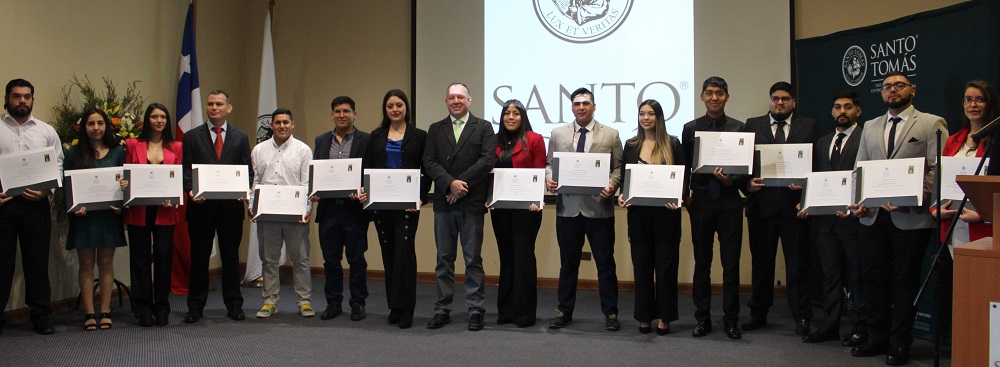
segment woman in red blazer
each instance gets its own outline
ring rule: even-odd
[[[180,218],[178,204],[167,201],[161,206],[133,206],[127,208],[124,221],[128,228],[128,237],[130,245],[131,295],[130,300],[133,312],[139,320],[139,325],[146,327],[154,325],[161,326],[167,325],[170,311],[169,299],[173,253],[173,239],[174,227]],[[147,108],[144,115],[142,130],[139,137],[126,140],[126,164],[182,164],[182,145],[180,141],[174,141],[170,128],[170,116],[166,107],[158,103],[152,103]],[[123,181],[123,188],[128,185],[128,181]]]
[[[1000,104],[997,99],[997,91],[993,86],[983,80],[974,80],[967,83],[963,98],[964,119],[963,128],[948,138],[942,152],[942,156],[974,157],[982,157],[985,152],[986,139],[977,142],[972,139],[971,132],[978,131],[987,123],[1000,116]],[[952,245],[958,245],[993,235],[992,227],[982,222],[981,218],[977,212],[966,207],[961,214],[952,237]],[[944,241],[952,218],[957,214],[958,203],[954,203],[950,200],[942,203],[941,241]],[[932,206],[931,213],[936,216],[936,206]]]
[[[498,313],[497,324],[513,323],[519,327],[529,327],[536,323],[537,291],[537,274],[535,252],[535,242],[542,220],[541,208],[533,203],[529,209],[491,209],[491,219],[498,246],[500,266],[497,303]],[[497,135],[497,142],[495,168],[546,168],[546,152],[542,136],[532,131],[525,108],[518,100],[509,100],[503,105],[502,112],[503,125]]]

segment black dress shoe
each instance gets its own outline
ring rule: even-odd
[[[435,314],[431,321],[428,322],[427,327],[429,329],[438,329],[451,322],[449,314],[444,313]]]
[[[358,321],[362,320],[366,318],[366,311],[364,306],[358,306],[356,307],[352,307],[350,318],[351,321]]]
[[[846,336],[842,341],[841,345],[845,347],[853,347],[861,345],[867,341],[868,337],[868,333],[863,331],[861,332],[854,332]]]
[[[478,331],[484,329],[484,324],[483,315],[480,313],[474,313],[470,315],[468,326],[468,331]]]
[[[730,339],[737,340],[742,338],[742,334],[740,330],[735,323],[725,325],[725,332],[726,336]]]
[[[617,314],[606,315],[606,330],[611,331],[620,331],[621,325],[618,319]]]
[[[572,315],[564,313],[559,310],[556,317],[552,320],[548,326],[551,329],[560,329],[566,327],[572,323]]]
[[[808,319],[801,319],[796,321],[795,334],[797,335],[804,336],[809,335],[811,331],[810,320]]]
[[[909,362],[908,351],[908,347],[898,346],[890,346],[887,352],[886,361],[887,365],[897,366],[906,364]]]
[[[203,314],[202,310],[189,310],[185,316],[184,321],[184,322],[189,324],[198,322],[202,317],[203,319]]]
[[[390,324],[395,324],[399,323],[403,311],[398,309],[390,309],[390,312],[386,321]]]
[[[515,325],[519,328],[524,328],[528,327],[533,326],[536,324],[536,319],[533,317],[518,317],[514,322]]]
[[[640,322],[639,328],[639,332],[642,334],[649,334],[652,332],[652,328],[651,324],[642,325]]]
[[[48,318],[38,320],[33,323],[33,329],[37,334],[46,335],[50,335],[56,332]]]
[[[152,315],[139,315],[138,318],[138,325],[142,327],[150,327],[154,325],[154,319]]]
[[[667,328],[660,328],[658,325],[656,329],[656,334],[660,336],[663,336],[668,334],[670,330],[669,323],[665,323],[666,327]]]
[[[407,329],[411,327],[413,320],[414,310],[409,309],[407,310],[403,310],[399,311],[398,326],[401,329]]]
[[[836,340],[840,340],[839,331],[831,329],[825,330],[818,330],[802,338],[803,342],[808,343],[817,343]]]
[[[329,320],[334,318],[338,316],[343,313],[342,307],[338,306],[329,306],[321,313],[320,318],[322,320]]]
[[[692,332],[692,337],[701,337],[705,336],[712,331],[712,324],[710,320],[704,320],[706,321],[699,322],[696,326]]]
[[[882,343],[874,343],[866,342],[866,343],[852,348],[851,355],[857,357],[868,357],[877,355],[884,354],[888,351],[888,344],[884,342]]]
[[[496,323],[499,325],[503,325],[512,323],[513,321],[513,319],[509,317],[505,316],[498,316]]]
[[[763,328],[767,326],[767,320],[766,316],[757,317],[752,315],[750,322],[742,324],[742,329],[745,331],[750,331],[759,329]]]
[[[167,326],[169,323],[169,316],[165,314],[166,315],[155,315],[154,318],[155,319],[154,324],[157,326]]]
[[[240,321],[245,320],[245,313],[242,308],[232,308],[227,312],[227,316],[231,319],[235,321]]]

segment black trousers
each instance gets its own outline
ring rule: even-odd
[[[15,258],[18,244],[20,243],[22,266],[25,288],[25,303],[30,309],[30,318],[34,324],[50,315],[51,292],[48,271],[51,225],[51,217],[48,199],[32,202],[19,197],[15,197],[0,207],[0,307],[5,307],[9,301],[15,268]],[[0,327],[3,327],[3,316],[0,314]]]
[[[224,303],[228,310],[236,308],[242,308],[243,299],[240,287],[239,249],[242,238],[244,220],[241,212],[238,221],[235,212],[227,216],[203,216],[198,220],[192,220],[188,222],[188,231],[191,243],[191,269],[189,291],[187,299],[188,310],[202,310],[206,305],[208,293],[208,269],[214,238],[218,235],[218,242],[222,273],[221,285]],[[208,208],[191,205],[186,210],[205,210]]]
[[[173,257],[173,242],[174,226],[155,225],[155,218],[157,211],[154,207],[147,207],[147,218],[145,226],[128,225],[130,263],[131,291],[130,300],[133,312],[136,316],[150,315],[167,316],[170,312],[169,296],[171,287],[171,273]]]
[[[742,247],[743,209],[742,199],[736,191],[729,192],[716,200],[711,199],[707,191],[694,191],[691,204],[688,208],[690,216],[695,268],[693,276],[693,299],[696,307],[695,316],[698,322],[711,321],[711,270],[714,252],[715,235],[718,233],[720,258],[723,269],[723,301],[724,323],[733,324],[738,322],[740,310],[739,300],[740,270],[740,259]]]
[[[766,217],[747,217],[747,227],[749,234],[749,247],[752,258],[752,294],[748,305],[754,317],[766,317],[774,300],[776,257],[778,245],[780,239],[786,267],[787,299],[793,318],[797,320],[812,318],[812,311],[808,295],[808,251],[806,247],[807,227],[805,222],[796,217],[794,208],[784,208],[777,215]]]
[[[419,219],[419,213],[412,213],[399,210],[392,210],[388,211],[376,211],[375,216],[375,225],[379,236],[385,274],[385,282],[387,303],[390,310],[411,311],[415,309],[416,297],[416,276],[417,268],[415,250],[415,235]]]
[[[532,212],[527,210],[505,209],[496,209],[489,212],[497,242],[500,264],[497,304],[499,318],[506,318],[521,324],[535,322],[537,305],[537,272],[535,252],[535,243],[542,220],[542,212]]]
[[[920,284],[920,274],[923,260],[927,246],[931,239],[932,229],[901,230],[893,224],[889,212],[880,209],[874,224],[870,226],[862,225],[860,234],[861,246],[861,264],[865,295],[868,300],[868,320],[869,342],[876,343],[887,341],[893,345],[908,347],[912,344],[912,331],[916,310],[913,303]]]
[[[859,247],[859,234],[842,231],[833,228],[832,230],[818,233],[816,244],[823,276],[824,298],[823,308],[827,315],[826,321],[821,325],[821,329],[839,331],[842,313],[845,285],[849,290],[849,296],[853,303],[854,315],[852,319],[852,332],[862,332],[867,330],[866,314],[867,306],[863,288],[863,277],[861,273]],[[856,221],[855,217],[846,219]]]
[[[615,237],[614,232],[614,217],[604,218],[588,218],[581,215],[574,217],[563,217],[557,216],[556,223],[557,240],[560,250],[561,263],[557,294],[559,303],[558,310],[571,316],[574,312],[579,269],[585,237],[589,242],[593,257],[597,267],[599,292],[602,311],[606,316],[618,313],[618,288],[614,250]]]
[[[349,280],[349,289],[351,294],[349,305],[353,308],[365,306],[368,293],[366,281],[367,277],[367,263],[364,255],[368,248],[367,232],[368,228],[368,221],[357,203],[348,202],[338,203],[334,200],[325,209],[324,217],[318,224],[320,245],[324,259],[325,283],[324,290],[327,306],[340,306],[343,300],[343,281],[344,275],[341,263],[345,253],[350,267]]]
[[[671,210],[664,207],[651,207],[633,206],[628,209],[627,219],[628,223],[628,233],[634,270],[635,300],[634,318],[641,323],[649,323],[655,319],[661,319],[665,324],[678,319],[678,292],[677,288],[679,253],[679,247],[681,236],[681,214],[679,210]]]

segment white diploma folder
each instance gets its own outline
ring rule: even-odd
[[[311,160],[309,168],[309,188],[310,196],[316,196],[322,198],[347,198],[351,194],[356,194],[362,183],[362,158],[347,158],[345,159],[333,159]]]
[[[762,144],[755,147],[754,176],[762,178],[761,183],[769,186],[786,187],[791,184],[802,186],[806,180],[806,175],[812,172],[813,154],[813,144]]]
[[[193,197],[197,198],[214,199],[234,199],[247,198],[249,191],[249,184],[250,178],[248,173],[249,169],[247,165],[226,165],[192,164],[192,187]]]
[[[625,164],[622,195],[626,203],[638,206],[655,206],[660,207],[670,204],[681,205],[682,201],[684,174],[685,165],[630,164]]]
[[[184,196],[182,179],[183,175],[182,165],[124,164],[123,169],[124,179],[129,182],[124,193],[124,206],[159,206],[169,199],[172,205],[182,205]]]
[[[363,203],[365,210],[388,210],[419,209],[421,204],[420,200],[421,174],[419,169],[365,169],[363,176],[363,186],[367,195],[367,201]]]
[[[308,208],[308,186],[274,185],[259,185],[255,188],[252,206],[253,220],[264,222],[299,222],[304,219]]]
[[[558,183],[558,194],[599,195],[609,184],[611,165],[611,153],[554,152],[551,164],[552,168],[552,180]]]
[[[8,197],[20,195],[27,189],[38,191],[53,189],[62,185],[57,158],[57,147],[48,147],[0,155],[0,188]]]
[[[543,204],[545,191],[545,168],[494,168],[492,172],[492,189],[487,200],[488,206],[492,208],[507,209],[529,209],[532,203],[541,208]]]
[[[922,206],[923,200],[924,158],[910,158],[906,159],[891,159],[864,161],[858,161],[854,174],[856,183],[853,194],[854,202],[870,208],[876,208],[887,203],[891,203],[895,206]]]
[[[806,174],[806,181],[803,186],[803,193],[801,197],[801,211],[811,215],[834,215],[838,212],[849,212],[847,206],[852,204],[852,195],[854,184],[852,180],[853,171],[829,171],[825,172],[814,172]]]
[[[734,132],[696,131],[693,150],[692,165],[692,172],[702,174],[712,174],[716,168],[722,168],[725,174],[750,174],[753,165],[755,133]]]
[[[122,209],[124,194],[119,181],[123,176],[124,167],[110,167],[108,168],[101,168],[70,170],[64,172],[65,195],[67,214],[79,211],[81,207],[86,207],[87,212],[109,209],[113,206]]]

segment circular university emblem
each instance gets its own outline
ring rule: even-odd
[[[256,143],[259,143],[271,138],[273,132],[271,128],[271,123],[272,117],[269,113],[258,117],[258,125],[256,133]]]
[[[853,87],[862,83],[866,75],[867,67],[867,58],[863,50],[859,47],[855,45],[848,48],[844,55],[842,62],[842,71],[844,79],[847,83],[849,85]]]
[[[533,0],[534,10],[541,24],[553,35],[568,42],[577,43],[587,43],[600,40],[615,32],[625,21],[631,9],[633,0]]]

